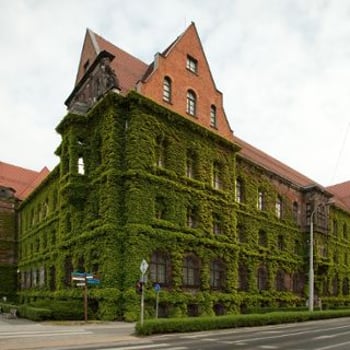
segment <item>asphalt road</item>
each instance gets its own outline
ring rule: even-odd
[[[191,333],[157,335],[148,337],[137,337],[132,334],[134,325],[115,322],[98,324],[60,324],[34,323],[24,320],[0,321],[0,350],[27,350],[31,349],[50,350],[156,350],[232,350],[236,349],[245,350],[275,349],[284,350],[350,350],[350,318],[339,318],[337,319],[316,321],[260,327],[230,329]]]

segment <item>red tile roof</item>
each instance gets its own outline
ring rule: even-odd
[[[145,63],[139,59],[131,55],[124,51],[90,30],[89,31],[93,38],[94,41],[97,45],[97,54],[102,51],[106,51],[110,53],[115,57],[111,63],[111,67],[116,74],[120,85],[121,92],[126,93],[130,90],[135,88],[138,81],[142,79],[143,76],[147,70],[149,65]]]
[[[244,158],[256,164],[269,171],[279,175],[284,178],[297,185],[303,187],[313,185],[317,185],[322,188],[322,186],[318,185],[314,181],[293,169],[274,158],[270,156],[262,151],[254,147],[241,139],[235,136],[235,141],[241,148],[239,154]]]
[[[0,186],[8,187],[14,189],[16,198],[22,200],[26,198],[44,179],[49,173],[48,167],[45,167],[39,172],[27,169],[17,166],[6,163],[0,161]]]
[[[327,187],[327,190],[334,195],[336,200],[336,204],[342,207],[343,209],[350,210],[350,181],[349,181]]]

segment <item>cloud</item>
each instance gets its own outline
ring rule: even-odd
[[[0,47],[2,54],[2,64],[0,68],[0,127],[3,132],[0,145],[0,160],[34,169],[41,169],[45,164],[52,168],[59,162],[54,152],[60,140],[54,129],[65,114],[64,101],[72,91],[86,27],[90,28],[115,44],[148,63],[152,61],[155,53],[166,48],[193,20],[196,24],[217,86],[223,93],[225,109],[232,128],[238,136],[323,185],[350,180],[350,170],[346,160],[350,158],[350,137],[346,131],[350,120],[348,113],[350,105],[349,93],[350,69],[348,64],[350,57],[350,4],[346,1],[331,1],[223,0],[215,2],[207,0],[137,1],[106,0],[102,2],[87,0],[18,0],[4,3],[0,15]]]

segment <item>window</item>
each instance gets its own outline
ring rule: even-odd
[[[258,191],[258,195],[257,208],[260,210],[264,210],[265,206],[265,195],[263,191],[261,190]]]
[[[200,278],[199,259],[195,256],[190,255],[190,256],[185,257],[183,263],[183,285],[189,287],[199,287],[200,285]]]
[[[276,290],[279,291],[286,291],[285,278],[285,272],[282,270],[278,270],[276,276]]]
[[[257,280],[258,284],[257,286],[259,291],[266,290],[267,290],[267,272],[265,267],[261,267],[258,269],[257,276]]]
[[[155,155],[156,159],[155,160],[156,166],[160,167],[164,167],[165,165],[165,158],[166,148],[166,144],[163,138],[159,137],[156,140],[156,144]]]
[[[222,261],[220,260],[215,260],[211,262],[210,271],[210,284],[211,288],[216,289],[222,289],[224,285],[225,281],[225,267]]]
[[[236,178],[235,189],[235,198],[237,203],[242,203],[243,201],[243,185],[242,180],[238,178],[237,180]]]
[[[240,243],[247,243],[247,238],[246,231],[245,227],[242,224],[238,224],[237,227],[238,239]]]
[[[349,295],[349,278],[345,277],[343,281],[342,290],[342,294],[346,296]]]
[[[165,198],[160,196],[159,196],[155,198],[155,217],[158,219],[165,219],[166,215],[166,209]]]
[[[213,105],[211,105],[210,112],[210,126],[216,128],[217,126],[217,116],[216,107]]]
[[[213,213],[212,219],[213,223],[213,234],[217,234],[218,235],[223,233],[222,221],[220,215],[216,213]]]
[[[284,250],[284,239],[283,235],[278,235],[277,242],[277,248],[280,250]]]
[[[347,240],[348,238],[347,225],[345,222],[343,225],[343,238]]]
[[[170,78],[169,77],[165,77],[163,81],[163,100],[170,103],[171,102],[172,92],[172,83]]]
[[[193,207],[188,207],[187,210],[187,226],[191,228],[196,228],[198,225],[198,213],[197,208]]]
[[[186,162],[186,176],[190,178],[194,178],[195,176],[195,157],[193,153],[189,150],[187,153]]]
[[[267,235],[265,231],[261,230],[260,230],[258,234],[258,242],[259,246],[266,247],[267,247]]]
[[[282,215],[282,199],[279,195],[276,200],[275,207],[275,211],[277,218],[281,219]]]
[[[299,207],[298,202],[293,202],[293,218],[296,223],[299,223]]]
[[[64,270],[65,274],[64,283],[66,286],[70,286],[71,284],[71,274],[73,271],[72,257],[71,256],[67,256],[64,261]]]
[[[79,157],[78,162],[78,173],[82,175],[84,175],[85,171],[84,161],[83,157]]]
[[[239,265],[238,274],[238,279],[239,285],[238,287],[240,291],[248,291],[248,268],[247,264],[241,264]]]
[[[292,291],[298,293],[302,293],[304,288],[304,279],[303,274],[297,272],[293,274],[292,279]]]
[[[196,108],[197,100],[196,95],[192,90],[188,90],[187,93],[187,102],[186,111],[189,115],[194,116],[196,116]]]
[[[158,252],[154,252],[151,258],[150,269],[150,275],[152,282],[160,283],[161,284],[165,285],[169,284],[169,278],[170,260],[169,256],[167,254]]]
[[[223,187],[221,176],[221,170],[219,164],[214,162],[213,166],[212,183],[213,188],[218,189],[222,189]]]
[[[192,57],[188,55],[187,57],[186,68],[192,72],[195,73],[197,73],[198,69],[198,61]]]

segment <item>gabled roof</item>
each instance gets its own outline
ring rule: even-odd
[[[349,181],[327,187],[327,190],[333,194],[335,194],[334,195],[336,199],[336,204],[342,207],[347,210],[350,210],[350,181]]]
[[[21,200],[25,199],[46,177],[49,173],[48,167],[45,167],[39,172],[27,169],[17,166],[6,163],[0,161],[0,186],[11,188],[15,190],[15,197]]]
[[[86,64],[91,65],[101,51],[106,51],[114,56],[114,58],[111,63],[111,67],[117,76],[118,81],[120,85],[119,87],[122,93],[126,93],[130,90],[135,88],[137,82],[142,79],[148,67],[148,65],[139,59],[131,55],[103,38],[89,29],[87,29],[82,51],[76,82],[76,86],[84,75],[84,67]]]
[[[271,172],[280,176],[298,186],[303,187],[317,184],[314,181],[267,154],[244,141],[236,136],[235,137],[235,142],[242,148],[238,154],[244,158]],[[317,186],[322,187],[321,184]]]

